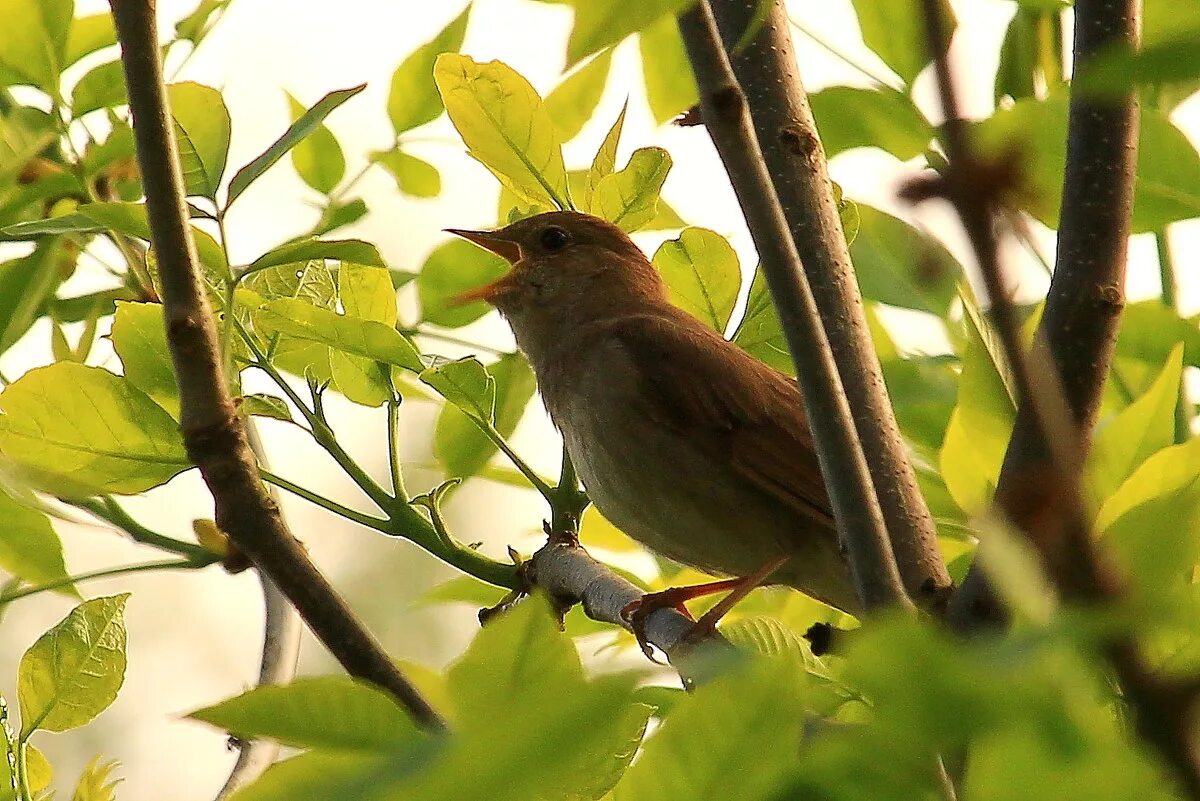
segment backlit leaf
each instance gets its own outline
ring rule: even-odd
[[[718,332],[724,334],[740,290],[741,274],[737,256],[725,238],[708,229],[692,227],[682,230],[679,238],[663,243],[654,255],[652,263],[662,276],[667,285],[671,302],[688,312]]]
[[[168,95],[187,193],[215,200],[226,166],[231,133],[230,117],[220,91],[191,81],[169,85]]]
[[[592,200],[593,212],[628,232],[636,231],[655,217],[660,193],[672,164],[671,156],[662,148],[649,147],[635,150],[625,168],[601,179],[597,185]]]
[[[561,142],[567,142],[576,137],[593,114],[602,96],[610,71],[612,51],[606,50],[569,76],[547,95],[545,102],[546,111],[558,131]]]
[[[453,299],[465,291],[483,286],[499,278],[508,271],[509,265],[504,259],[464,240],[454,239],[436,248],[427,259],[416,279],[422,317],[427,322],[443,327],[456,328],[469,324],[488,313],[491,309],[486,302],[478,301],[462,304],[454,304]]]
[[[440,115],[443,109],[442,100],[431,78],[437,57],[444,52],[457,52],[461,46],[465,34],[470,8],[469,3],[435,38],[411,53],[400,65],[392,76],[387,106],[387,112],[397,136],[411,129],[432,121]]]
[[[485,465],[497,450],[496,446],[463,411],[453,404],[445,404],[437,420],[434,437],[434,452],[449,476],[465,478],[472,476]],[[495,426],[502,436],[510,437],[523,416],[536,388],[533,372],[525,358],[518,354],[507,354],[489,366],[488,370],[495,383]]]

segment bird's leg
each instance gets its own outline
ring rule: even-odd
[[[648,593],[624,606],[620,613],[621,618],[627,622],[644,654],[652,658],[652,651],[645,636],[645,623],[649,616],[658,609],[673,608],[689,619],[694,619],[684,604],[689,600],[736,588],[742,580],[737,578],[710,582],[702,584],[668,588],[658,592]]]
[[[692,640],[708,635],[713,631],[721,618],[735,605],[754,589],[759,586],[790,559],[790,555],[785,554],[769,561],[757,570],[743,578],[735,580],[730,593],[709,610],[697,621],[686,638]]]

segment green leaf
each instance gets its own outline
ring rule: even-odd
[[[1094,529],[1103,533],[1120,518],[1131,510],[1148,501],[1183,491],[1196,484],[1200,471],[1200,437],[1179,445],[1167,447],[1153,454],[1140,465],[1103,504],[1096,516],[1094,524]]]
[[[1035,96],[1036,78],[1038,71],[1038,26],[1043,16],[1042,12],[1032,12],[1019,7],[1008,26],[1000,51],[1000,57],[994,84],[994,99],[998,107],[1005,96],[1018,100]]]
[[[434,70],[434,78],[451,120],[472,155],[493,173],[502,184],[526,201],[550,203],[561,209],[568,208],[566,174],[558,135],[537,93],[525,78],[498,60],[481,64],[466,56],[446,53],[438,57]]]
[[[859,228],[850,250],[860,288],[864,298],[895,306],[925,311],[944,318],[956,293],[956,287],[963,274],[961,267],[955,258],[933,237],[886,213],[865,205],[858,204]]]
[[[648,147],[636,150],[631,156],[628,165],[620,171],[604,177],[597,184],[592,200],[595,213],[627,232],[636,231],[655,217],[660,193],[672,164],[671,156],[662,148]]]
[[[331,310],[336,309],[337,293],[334,276],[323,259],[318,258],[307,261],[291,262],[256,270],[245,278],[242,285],[266,300],[285,298],[297,298],[315,306]]]
[[[166,338],[162,306],[158,304],[119,302],[117,306],[111,336],[114,348],[122,363],[124,377],[175,418],[179,417],[180,405],[178,388]]]
[[[71,114],[77,118],[92,111],[104,108],[114,108],[127,104],[125,79],[122,64],[119,60],[102,64],[92,69],[81,78],[72,91],[71,104]]]
[[[246,275],[274,266],[305,262],[313,260],[335,260],[376,267],[386,267],[385,263],[374,245],[357,239],[327,240],[313,238],[290,241],[269,251],[250,264],[245,271]]]
[[[21,659],[18,676],[18,693],[22,716],[22,737],[36,730],[64,731],[78,727],[93,719],[111,704],[124,680],[126,635],[123,612],[129,593],[84,601],[58,624],[40,637]]]
[[[327,748],[343,750],[392,753],[416,743],[422,737],[412,720],[391,696],[373,686],[342,676],[323,676],[299,679],[285,686],[260,686],[214,705],[189,713],[188,717],[211,724],[241,738],[268,738],[295,748]]]
[[[1194,317],[1187,319],[1181,318],[1178,313],[1164,306],[1158,299],[1128,304],[1123,314],[1116,347],[1117,356],[1133,358],[1155,365],[1162,364],[1178,342],[1184,342],[1184,364],[1192,366],[1200,366],[1200,320]]]
[[[0,19],[4,20],[5,29],[4,36],[0,38],[0,68],[11,75],[12,82],[36,86],[54,97],[58,97],[60,75],[65,64],[68,34],[74,11],[74,0],[0,0]]]
[[[259,780],[239,790],[231,797],[231,801],[296,801],[300,799],[338,799],[342,801],[365,801],[380,797],[377,793],[383,778],[408,766],[394,754],[384,756],[359,752],[331,751],[312,751],[280,761],[270,766]]]
[[[330,92],[307,111],[286,130],[283,135],[261,154],[236,172],[230,182],[225,207],[228,208],[245,190],[254,181],[299,143],[314,133],[329,114],[348,100],[363,90],[366,85],[362,84],[351,88]]]
[[[434,120],[443,112],[442,99],[430,78],[434,71],[435,60],[444,52],[457,52],[462,44],[471,7],[469,3],[435,38],[410,54],[399,66],[392,77],[387,105],[387,112],[397,136]]]
[[[662,125],[696,105],[699,101],[698,91],[691,65],[680,35],[677,22],[673,15],[667,15],[654,22],[642,30],[639,35],[639,44],[647,102],[656,123]]]
[[[419,373],[420,380],[434,389],[446,399],[470,415],[486,422],[494,422],[496,392],[495,381],[485,367],[474,356],[456,360],[441,360]]]
[[[0,455],[34,478],[52,479],[55,490],[61,494],[82,495],[105,493],[130,494],[142,492],[163,483],[191,466],[174,419],[131,382],[102,369],[65,361],[29,371],[0,394]]]
[[[863,40],[905,83],[910,85],[930,60],[929,52],[922,14],[916,12],[908,0],[853,0]],[[939,12],[943,20],[945,40],[937,45],[940,52],[946,52],[956,23],[953,10],[947,0],[939,0]]]
[[[286,422],[294,422],[289,406],[285,400],[276,396],[260,393],[243,396],[238,399],[240,411],[245,415],[263,417]]]
[[[0,567],[15,577],[28,584],[35,585],[61,580],[67,577],[63,554],[62,545],[46,514],[21,504],[0,489]],[[78,597],[73,585],[66,585],[59,591]]]
[[[425,322],[448,328],[457,328],[471,323],[489,312],[491,307],[481,300],[457,305],[451,301],[465,291],[483,286],[499,278],[508,271],[509,265],[504,259],[468,242],[456,239],[441,245],[432,252],[418,274],[416,283],[422,318]]]
[[[595,191],[601,180],[614,173],[618,145],[622,131],[628,106],[626,102],[597,151],[589,168],[586,173],[583,187],[579,199],[580,207],[589,211],[593,210],[593,200]]]
[[[1142,14],[1141,45],[1144,50],[1154,50],[1175,40],[1182,31],[1200,31],[1200,6],[1192,0],[1151,0],[1143,4]],[[1146,89],[1141,95],[1142,102],[1148,102],[1164,112],[1169,112],[1200,89],[1200,80],[1179,82],[1167,87],[1160,86]]]
[[[191,81],[169,85],[168,95],[180,156],[187,194],[203,196],[215,200],[226,166],[231,133],[230,117],[220,91]]]
[[[708,229],[693,227],[682,230],[679,238],[663,243],[653,256],[652,263],[667,285],[671,302],[686,311],[718,332],[724,334],[740,290],[741,274],[737,255],[724,237]]]
[[[64,65],[72,65],[87,55],[107,47],[113,46],[117,44],[114,22],[111,12],[106,12],[77,17],[72,20],[68,35],[64,60]]]
[[[291,155],[293,165],[302,180],[316,191],[328,196],[344,177],[346,164],[342,149],[333,133],[325,125],[318,125],[307,138],[297,143],[293,149]],[[287,97],[293,123],[303,115],[305,108],[289,93]]]
[[[379,267],[369,267],[343,262],[338,273],[340,298],[346,315],[354,318],[379,322],[391,327],[395,326],[397,314],[395,292],[387,270]],[[389,400],[393,395],[389,371],[385,370],[374,359],[337,352],[330,353],[330,367],[332,376],[339,390],[350,400],[361,405],[377,407]]]
[[[911,159],[923,153],[933,137],[933,128],[912,100],[906,95],[888,88],[870,89],[842,86],[834,86],[810,95],[810,102],[826,154],[830,158],[857,147],[877,147],[903,161]]]
[[[794,366],[786,340],[772,301],[761,269],[756,268],[750,289],[744,314],[731,340],[748,353],[773,368],[788,375],[794,375]]]
[[[445,404],[437,420],[434,437],[434,453],[448,476],[466,478],[475,475],[497,451],[497,447],[462,410],[452,404]],[[487,368],[495,383],[495,427],[503,437],[510,437],[523,416],[536,387],[534,375],[527,361],[519,354],[507,354]]]
[[[556,127],[561,142],[568,142],[577,136],[594,113],[603,93],[610,71],[612,51],[607,49],[563,80],[545,99],[546,112]]]
[[[1068,99],[1066,91],[1058,91],[1043,101],[1025,99],[974,126],[978,147],[990,157],[998,158],[1017,150],[1022,160],[1020,199],[1023,208],[1048,227],[1057,228],[1064,168]],[[1200,216],[1200,155],[1185,135],[1161,110],[1145,106],[1141,109],[1138,157],[1132,225],[1133,234],[1155,231],[1172,222]]]
[[[332,203],[324,209],[320,220],[313,230],[313,234],[319,236],[352,224],[360,219],[368,213],[368,208],[364,200],[359,197],[346,203]]]
[[[0,264],[0,353],[5,352],[24,335],[41,315],[44,303],[52,296],[64,278],[58,264],[62,252],[56,241],[40,243],[32,253],[22,258]]]
[[[1075,82],[1076,91],[1102,97],[1119,96],[1137,87],[1181,85],[1192,89],[1200,78],[1200,27],[1187,31],[1178,31],[1171,39],[1134,51],[1124,48],[1109,51],[1089,63],[1080,73]]]
[[[399,190],[408,195],[420,198],[436,197],[441,191],[441,177],[436,167],[423,159],[401,150],[372,152],[371,159],[379,164],[393,177]]]
[[[48,788],[53,778],[53,766],[41,751],[31,744],[26,745],[26,768],[30,785],[30,789],[37,793]],[[7,759],[0,759],[0,801],[16,801],[15,790],[11,789],[13,780]]]
[[[175,29],[178,37],[198,45],[212,28],[215,23],[214,17],[219,18],[232,0],[200,0],[194,11],[176,23]]]
[[[745,669],[700,686],[693,695],[681,701],[645,745],[638,761],[627,771],[615,789],[613,801],[638,801],[656,798],[686,798],[757,799],[775,797],[771,791],[798,762],[798,752],[779,748],[779,744],[798,742],[804,712],[786,677],[794,670],[786,660],[762,660]]]
[[[340,315],[311,305],[299,299],[283,298],[267,302],[254,312],[255,326],[260,330],[285,334],[296,338],[326,345],[336,350],[382,362],[416,372],[423,370],[424,366],[415,347],[393,327],[378,322]]]
[[[118,778],[112,778],[112,772],[119,767],[119,763],[114,760],[105,761],[99,756],[95,756],[85,767],[76,786],[72,801],[116,801],[115,788],[122,780]]]
[[[1174,440],[1174,412],[1179,396],[1183,347],[1180,343],[1172,352],[1151,387],[1116,417],[1098,430],[1088,454],[1083,480],[1085,494],[1093,508],[1098,508],[1129,476],[1150,455],[1172,444]]]
[[[634,4],[626,3],[619,0],[572,0],[571,4],[575,10],[575,20],[567,43],[567,61],[569,67],[591,54],[616,44],[629,35],[641,31],[665,16],[673,17],[692,4],[693,0],[647,0]]]

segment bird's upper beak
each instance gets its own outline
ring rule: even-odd
[[[445,231],[465,239],[505,259],[511,264],[515,264],[523,258],[519,244],[503,237],[500,231],[478,231],[450,228]],[[459,294],[450,299],[450,305],[460,305],[481,300],[491,303],[499,296],[513,287],[513,272],[511,271],[495,281]]]

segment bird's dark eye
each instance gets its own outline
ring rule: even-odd
[[[552,252],[560,250],[566,246],[569,242],[569,236],[563,228],[555,226],[551,226],[543,230],[539,237],[540,244],[548,251]]]

